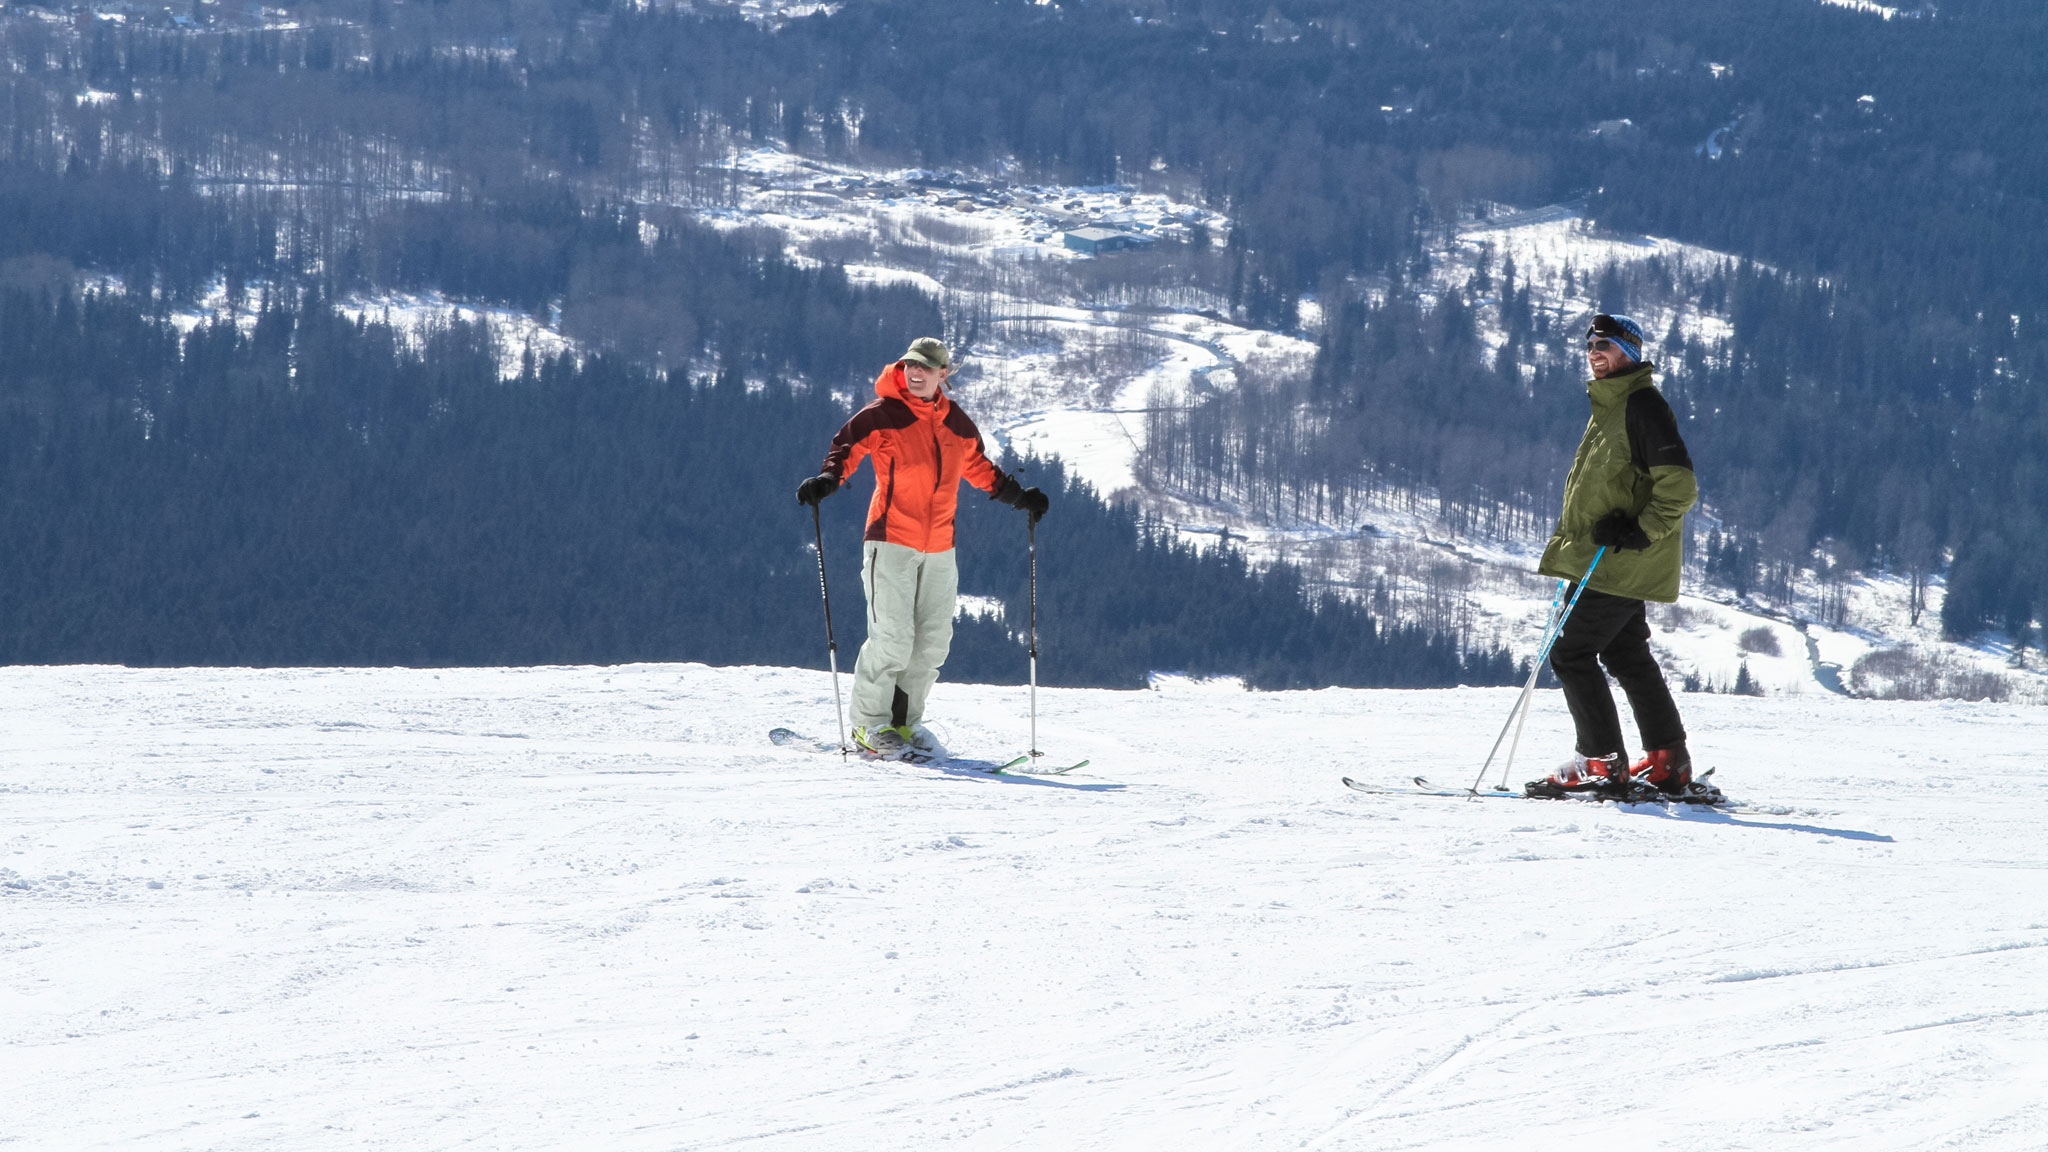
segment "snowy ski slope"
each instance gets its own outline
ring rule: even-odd
[[[829,732],[832,692],[823,671],[666,666],[428,671],[0,668],[0,1146],[27,1149],[1676,1149],[2024,1150],[2048,1145],[2048,864],[2038,710],[2018,706],[1886,704],[1829,697],[1681,696],[1697,750],[1738,805],[1728,813],[1358,795],[1337,777],[1468,783],[1513,691],[1250,693],[1166,679],[1150,692],[1042,691],[1041,744],[1094,765],[1056,781],[861,763],[768,744],[771,725]],[[958,752],[1006,758],[1025,740],[1022,689],[941,684],[933,714]],[[1560,701],[1538,698],[1517,780],[1557,756],[1568,738]]]

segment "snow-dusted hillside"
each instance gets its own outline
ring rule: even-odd
[[[2011,706],[1711,697],[1684,700],[1696,750],[1738,804],[1729,812],[1356,795],[1336,778],[1470,780],[1512,691],[1247,693],[1169,681],[1153,692],[1043,691],[1042,744],[1094,764],[1057,781],[858,762],[768,744],[770,725],[829,730],[832,694],[823,671],[644,666],[486,671],[0,669],[8,742],[0,758],[0,1145],[30,1149],[1228,1149],[2039,1149],[2048,1126],[2048,856],[2039,833],[2038,717]],[[1004,758],[1026,739],[1022,689],[941,684],[932,710],[959,751]],[[1531,719],[1532,773],[1568,739],[1562,704],[1543,693]]]
[[[1928,3],[1912,9],[1904,9],[1877,3],[1872,0],[1819,0],[1824,4],[1848,9],[1861,13],[1877,16],[1887,21],[1899,18],[1919,18],[1934,14],[1937,10],[1933,4]]]
[[[1735,258],[1713,250],[1657,237],[1617,234],[1598,229],[1586,215],[1583,205],[1565,204],[1474,219],[1458,229],[1432,271],[1430,287],[1437,292],[1466,285],[1482,266],[1497,277],[1511,263],[1520,281],[1531,289],[1534,307],[1548,313],[1560,326],[1581,320],[1594,311],[1589,290],[1594,278],[1608,267],[1623,269],[1655,260],[1674,274],[1706,276],[1735,266]],[[1684,300],[1676,303],[1648,303],[1632,313],[1656,343],[1675,327],[1686,337],[1714,347],[1730,339],[1734,330],[1725,315]],[[1485,306],[1498,304],[1497,298],[1482,298],[1482,335],[1497,349],[1503,336],[1496,314],[1485,313]],[[1669,361],[1671,350],[1658,343],[1652,353],[1662,362]]]
[[[707,9],[726,8],[736,10],[749,20],[773,25],[808,16],[833,13],[843,6],[843,2],[817,2],[813,0],[666,0],[640,0],[643,7],[674,7],[686,9],[701,7]]]
[[[1200,544],[1227,535],[1262,560],[1291,559],[1331,585],[1363,592],[1383,586],[1411,613],[1418,607],[1485,643],[1499,642],[1525,654],[1536,644],[1553,584],[1530,576],[1542,539],[1473,537],[1446,523],[1429,494],[1397,492],[1337,523],[1262,517],[1241,507],[1140,484],[1136,468],[1149,407],[1182,404],[1252,376],[1273,381],[1309,371],[1321,309],[1307,300],[1298,332],[1259,331],[1221,318],[1228,306],[1172,269],[1172,257],[1079,257],[1060,244],[1061,229],[1097,222],[1180,241],[1198,227],[1220,244],[1231,221],[1190,202],[1131,188],[1055,188],[1015,185],[1002,173],[872,172],[796,156],[770,146],[738,154],[733,200],[704,213],[725,226],[774,228],[797,259],[841,259],[860,277],[918,282],[943,301],[956,328],[971,328],[958,393],[993,438],[1008,447],[1057,455],[1101,492],[1135,500]],[[1942,690],[2048,702],[2048,679],[2039,668],[2015,669],[1998,637],[1976,648],[1945,643],[1939,634],[1940,580],[1927,589],[1916,621],[1905,579],[1876,573],[1846,583],[1839,618],[1816,610],[1824,592],[1816,579],[1803,580],[1791,609],[1716,593],[1693,572],[1686,601],[1658,614],[1659,649],[1671,675],[1709,690],[1727,690],[1744,679],[1769,694],[1887,692],[1910,680]],[[1607,233],[1588,220],[1581,204],[1525,210],[1495,209],[1450,234],[1419,289],[1426,298],[1513,276],[1534,310],[1565,326],[1590,313],[1592,285],[1603,272],[1652,265],[1663,280],[1704,279],[1734,263],[1726,254],[1665,239]],[[1717,354],[1732,333],[1727,317],[1680,295],[1636,310],[1656,340],[1676,329],[1708,355]],[[1497,300],[1480,291],[1474,304],[1481,337],[1493,349],[1505,340]],[[1912,676],[1856,675],[1857,662],[1875,654],[1912,666]]]
[[[649,207],[688,209],[713,226],[774,231],[794,260],[841,262],[856,279],[916,283],[942,301],[963,355],[957,393],[994,441],[1010,449],[1056,455],[1104,494],[1132,499],[1200,545],[1230,537],[1260,560],[1291,559],[1327,585],[1367,595],[1384,588],[1403,613],[1527,655],[1538,638],[1553,584],[1530,575],[1542,541],[1533,535],[1502,539],[1461,532],[1444,519],[1430,493],[1394,492],[1336,522],[1258,514],[1244,507],[1140,482],[1137,466],[1149,408],[1177,406],[1254,381],[1284,380],[1310,371],[1322,314],[1315,301],[1304,301],[1296,331],[1264,331],[1224,319],[1229,303],[1204,286],[1193,238],[1225,243],[1231,220],[1181,195],[1122,186],[1082,188],[1021,183],[1003,164],[985,173],[872,170],[792,154],[772,145],[735,153],[716,204],[642,194]],[[1927,588],[1916,620],[1905,579],[1873,573],[1828,590],[1809,575],[1789,606],[1735,598],[1708,587],[1696,569],[1676,610],[1657,609],[1659,651],[1674,679],[1720,691],[1744,681],[1773,694],[1934,690],[2048,702],[2048,678],[2039,667],[2015,668],[2000,637],[1973,648],[1945,643],[1939,634],[1940,579]],[[1526,210],[1495,207],[1448,234],[1429,271],[1414,287],[1428,300],[1455,290],[1471,296],[1482,341],[1495,350],[1506,340],[1497,293],[1509,277],[1553,326],[1569,326],[1589,313],[1592,287],[1603,272],[1655,266],[1658,281],[1700,281],[1732,263],[1728,255],[1664,239],[1602,232],[1576,203]],[[417,330],[458,318],[491,326],[510,376],[528,352],[543,357],[574,348],[555,320],[433,295],[385,294],[342,301],[347,312]],[[1732,332],[1727,317],[1675,292],[1636,309],[1657,341],[1676,329],[1703,355],[1718,355]],[[1093,223],[1164,241],[1159,251],[1088,259],[1063,244],[1064,231]],[[179,321],[191,325],[225,310],[224,290]],[[866,397],[864,379],[835,385],[850,406]],[[1711,483],[1695,528],[1714,515]],[[1857,667],[1872,655],[1907,668]],[[1659,348],[1667,367],[1683,367],[1678,351]],[[1839,613],[1819,610],[1828,594],[1841,597]]]

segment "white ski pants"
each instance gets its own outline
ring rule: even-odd
[[[891,724],[899,691],[905,699],[903,722],[914,726],[921,721],[927,696],[948,653],[953,633],[959,578],[953,549],[928,554],[900,544],[868,540],[864,546],[863,587],[867,603],[867,636],[857,656],[852,694],[852,724],[867,727]]]

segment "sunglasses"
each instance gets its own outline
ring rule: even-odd
[[[1588,351],[1621,351],[1621,345],[1616,342],[1601,338],[1588,340],[1586,347]]]

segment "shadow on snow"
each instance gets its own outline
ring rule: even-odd
[[[1642,812],[1647,810],[1652,814],[1686,822],[1723,825],[1742,828],[1785,830],[1864,842],[1893,843],[1895,838],[1885,834],[1859,830],[1830,828],[1808,824],[1742,820],[1734,814],[1707,808],[1692,808],[1673,810],[1657,804],[1624,804],[1616,807],[1623,812]]]
[[[1084,783],[1065,778],[1017,772],[995,772],[998,763],[955,759],[950,761],[925,764],[904,764],[899,766],[908,769],[921,769],[939,773],[952,778],[977,780],[986,782],[1049,787],[1058,789],[1091,792],[1111,792],[1125,790],[1126,785],[1119,783]]]

